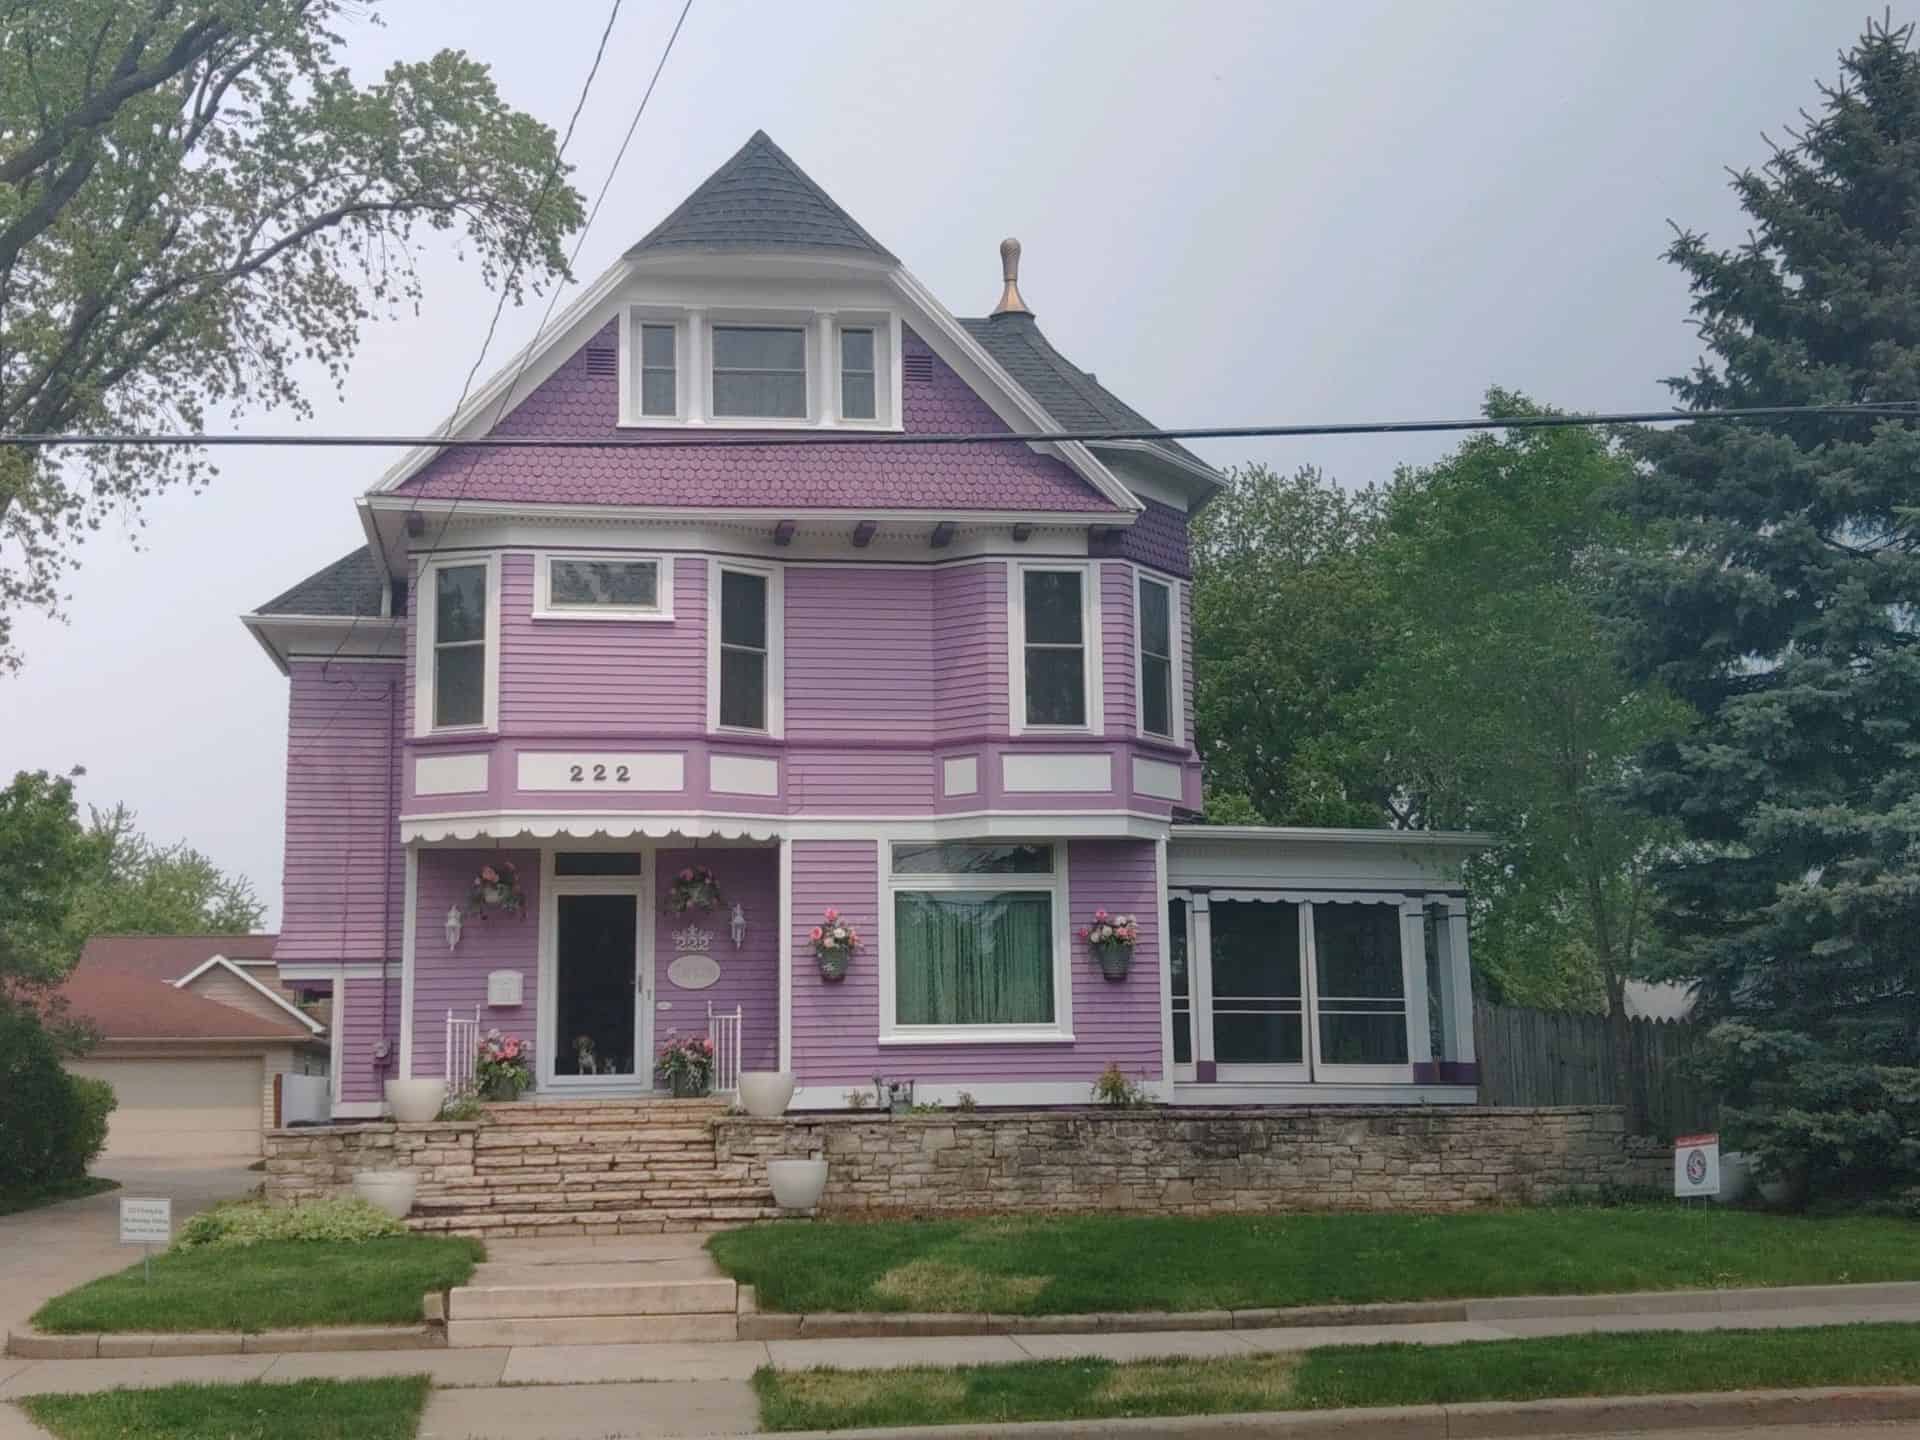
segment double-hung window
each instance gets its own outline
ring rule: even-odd
[[[782,732],[782,584],[778,568],[714,563],[710,588],[709,725],[720,729],[763,733],[777,738]]]
[[[492,566],[487,560],[435,564],[426,571],[421,588],[421,687],[424,693],[417,696],[418,708],[433,730],[485,727],[490,721],[489,699],[493,675]]]
[[[670,323],[643,323],[640,327],[640,382],[641,414],[646,417],[672,418],[679,414],[676,325]]]
[[[1176,738],[1175,697],[1174,603],[1172,586],[1141,573],[1136,580],[1136,628],[1138,655],[1139,726],[1143,734],[1171,740]]]
[[[1091,633],[1088,617],[1088,571],[1083,568],[1022,567],[1017,570],[1020,623],[1020,672],[1024,725],[1030,728],[1090,729],[1094,670],[1090,662]]]
[[[534,613],[535,618],[602,619],[671,619],[670,588],[671,562],[654,557],[548,554],[537,556]]]
[[[898,1043],[1069,1038],[1069,984],[1065,969],[1064,898],[1060,893],[1060,851],[1050,844],[965,842],[895,843],[890,847],[882,993],[882,1039]]]
[[[716,418],[803,419],[808,416],[807,331],[803,327],[714,325],[712,332],[712,413]]]
[[[874,330],[870,328],[844,328],[839,331],[840,353],[841,418],[852,420],[874,420],[877,414],[876,351]]]

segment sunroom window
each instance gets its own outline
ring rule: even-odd
[[[713,415],[723,418],[805,418],[808,413],[808,394],[806,330],[796,327],[715,325],[712,332],[712,391]]]
[[[984,1038],[1056,1033],[1063,1020],[1058,944],[1058,879],[1052,845],[948,843],[893,846],[890,870],[892,1027],[896,1036],[965,1039],[970,1031]]]

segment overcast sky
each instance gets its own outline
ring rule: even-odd
[[[1850,3],[1267,3],[746,3],[698,0],[578,267],[589,280],[761,127],[956,312],[984,314],[998,296],[998,241],[1011,233],[1024,241],[1023,291],[1054,344],[1158,423],[1192,425],[1470,415],[1490,384],[1573,409],[1639,408],[1669,403],[1659,381],[1694,360],[1684,284],[1661,259],[1672,219],[1732,244],[1744,231],[1725,170],[1764,159],[1763,137],[1811,106],[1867,12]],[[0,683],[0,771],[86,764],[85,801],[130,804],[156,839],[184,838],[253,881],[278,922],[287,684],[234,618],[360,542],[352,501],[388,463],[371,452],[225,452],[212,490],[151,505],[144,530],[105,531],[85,547],[65,626],[29,617],[17,630],[27,668]],[[361,78],[451,44],[491,63],[508,100],[563,128],[606,15],[600,0],[389,4],[385,27],[350,26],[347,59]],[[318,428],[421,432],[442,419],[479,347],[493,299],[448,248],[428,255],[421,315],[370,329],[342,397],[316,387]],[[597,189],[678,10],[678,0],[627,0],[569,156],[583,192]],[[1443,452],[1445,439],[1407,438],[1198,445],[1213,462],[1313,463],[1355,485]],[[540,313],[531,305],[504,320],[494,359],[531,334]]]

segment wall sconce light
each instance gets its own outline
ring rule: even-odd
[[[747,928],[747,920],[743,905],[735,903],[732,907],[729,929],[730,937],[736,949],[742,946]]]
[[[463,926],[463,910],[456,904],[449,909],[444,924],[444,933],[449,951],[455,950],[462,934]]]

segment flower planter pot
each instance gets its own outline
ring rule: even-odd
[[[834,953],[821,954],[816,957],[822,979],[828,981],[838,981],[844,979],[848,971],[849,957],[845,951]]]
[[[824,1191],[828,1173],[828,1162],[823,1159],[775,1159],[768,1163],[769,1182],[777,1205],[783,1209],[798,1210],[812,1210],[818,1206]]]
[[[1104,977],[1112,982],[1126,979],[1130,969],[1132,947],[1123,945],[1094,946],[1096,960]]]
[[[701,1098],[709,1093],[709,1082],[690,1075],[675,1075],[671,1081],[671,1092],[674,1097],[684,1099]]]
[[[368,1170],[354,1172],[351,1186],[357,1196],[397,1219],[404,1219],[412,1209],[417,1189],[417,1176],[409,1170]]]
[[[792,1072],[764,1072],[742,1071],[739,1078],[739,1097],[741,1105],[750,1116],[757,1119],[774,1119],[784,1113],[795,1091],[796,1079]]]
[[[400,1123],[414,1124],[427,1123],[436,1120],[447,1097],[447,1083],[441,1079],[393,1079],[385,1082],[386,1100],[395,1120]]]
[[[505,1103],[517,1101],[528,1087],[525,1083],[513,1080],[495,1080],[480,1087],[480,1095],[483,1100],[492,1103]]]

